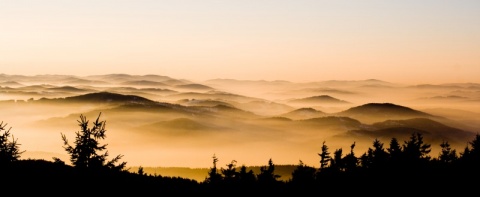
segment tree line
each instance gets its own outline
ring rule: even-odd
[[[217,166],[218,158],[213,154],[211,166],[204,181],[197,181],[181,177],[166,177],[159,175],[146,174],[141,166],[137,172],[130,172],[126,167],[127,162],[121,162],[123,155],[118,155],[108,160],[109,155],[106,144],[100,144],[106,136],[106,121],[100,120],[101,114],[91,123],[83,114],[78,121],[79,129],[72,144],[62,132],[61,135],[65,151],[69,154],[71,165],[55,157],[52,161],[28,159],[20,159],[22,152],[18,140],[14,138],[6,124],[0,122],[0,164],[2,185],[13,187],[22,185],[26,187],[38,187],[38,192],[44,191],[47,185],[55,185],[57,190],[74,191],[87,194],[97,188],[105,194],[132,192],[139,194],[149,192],[183,194],[201,194],[216,195],[241,194],[246,195],[261,192],[274,195],[307,193],[328,194],[334,193],[339,195],[364,192],[373,195],[378,191],[394,191],[398,194],[415,191],[427,194],[445,194],[451,192],[455,194],[464,191],[473,191],[480,182],[480,133],[475,136],[461,152],[452,148],[447,140],[440,143],[441,150],[436,157],[431,156],[431,144],[424,142],[422,134],[413,132],[408,140],[402,142],[394,137],[386,144],[375,138],[371,146],[365,153],[357,155],[355,151],[355,142],[351,144],[349,150],[345,151],[341,148],[332,151],[324,140],[319,155],[319,168],[306,165],[300,160],[293,171],[289,180],[279,180],[280,176],[275,173],[275,165],[271,157],[266,165],[261,167],[259,173],[255,173],[244,165],[237,167],[237,161],[233,160],[224,167]]]

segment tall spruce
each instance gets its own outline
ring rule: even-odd
[[[6,128],[7,124],[2,121],[0,124],[0,164],[5,164],[10,163],[19,159],[21,155],[21,154],[26,151],[20,151],[19,146],[20,144],[17,143],[17,141],[10,132],[11,128],[7,129]],[[11,136],[11,140],[9,139]]]
[[[106,150],[107,144],[100,144],[100,140],[106,139],[106,130],[105,128],[106,124],[106,120],[100,121],[101,112],[98,116],[90,129],[89,127],[89,122],[84,115],[80,115],[80,120],[77,120],[80,130],[75,133],[76,137],[73,146],[69,144],[69,143],[65,134],[61,134],[64,144],[64,148],[70,156],[70,160],[74,166],[79,169],[87,169],[94,170],[109,169],[121,171],[125,168],[127,162],[121,162],[120,164],[116,164],[124,155],[118,155],[109,161],[107,159],[109,155],[108,150]]]
[[[322,147],[321,149],[321,153],[317,154],[320,156],[320,171],[326,168],[327,168],[331,158],[330,153],[329,151],[328,153],[328,146],[327,146],[325,141],[323,141]]]

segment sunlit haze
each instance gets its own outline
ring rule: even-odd
[[[359,80],[372,78],[405,83],[480,82],[480,2],[475,0],[445,1],[430,0],[422,1],[405,0],[399,1],[369,0],[365,1],[279,0],[248,1],[214,0],[163,0],[159,1],[93,0],[79,1],[57,0],[45,1],[23,0],[1,0],[0,5],[0,65],[2,73],[30,75],[45,74],[66,74],[87,75],[117,73],[140,74],[155,74],[200,81],[217,78],[226,78],[260,80],[287,80],[300,82],[323,80]]]
[[[69,162],[60,134],[65,134],[72,142],[78,127],[78,118],[82,114],[92,121],[101,113],[101,119],[106,121],[108,150],[111,155],[123,154],[128,166],[158,166],[211,167],[213,154],[217,156],[222,167],[234,159],[240,164],[260,166],[270,159],[279,164],[296,164],[300,161],[312,166],[318,166],[322,142],[326,142],[332,152],[341,147],[347,153],[352,143],[356,143],[357,157],[365,152],[374,139],[381,139],[386,145],[391,137],[398,137],[401,143],[413,131],[425,133],[425,140],[432,143],[432,153],[436,156],[441,140],[448,140],[456,150],[462,150],[469,139],[480,130],[480,0],[443,1],[439,0],[403,1],[369,0],[150,0],[47,0],[0,0],[0,121],[7,124],[25,152],[21,158],[61,159]]]

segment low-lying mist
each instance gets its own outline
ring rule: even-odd
[[[371,147],[374,140],[379,139],[387,148],[392,137],[402,142],[407,140],[412,132],[422,133],[426,142],[432,145],[431,156],[436,157],[440,150],[440,143],[445,140],[458,150],[463,150],[471,138],[480,128],[480,84],[425,84],[413,85],[395,84],[378,80],[344,81],[323,81],[307,83],[298,83],[283,81],[264,81],[214,80],[195,82],[154,75],[104,75],[85,77],[64,77],[56,76],[56,80],[48,80],[48,76],[38,77],[1,75],[0,81],[16,81],[10,86],[0,86],[0,121],[7,123],[23,151],[22,158],[38,158],[50,160],[55,156],[69,163],[68,155],[64,149],[61,134],[65,134],[70,142],[74,142],[75,132],[80,129],[77,121],[82,113],[91,123],[101,114],[100,119],[106,121],[106,142],[109,155],[124,155],[123,159],[128,166],[211,168],[213,154],[219,159],[218,165],[222,167],[235,159],[239,165],[256,166],[266,165],[269,159],[280,165],[298,164],[300,160],[305,164],[318,168],[323,141],[328,146],[331,153],[340,148],[344,154],[349,154],[351,145],[355,144],[353,152],[359,157]]]

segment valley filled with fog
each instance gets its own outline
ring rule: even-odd
[[[265,165],[270,158],[277,164],[296,164],[300,161],[311,166],[318,166],[323,141],[333,151],[340,148],[346,153],[350,151],[350,145],[355,144],[355,154],[359,156],[372,146],[373,139],[378,139],[387,146],[393,136],[401,142],[408,139],[412,132],[422,133],[426,142],[432,144],[432,156],[438,156],[441,141],[448,141],[456,150],[463,150],[467,144],[480,129],[480,84],[470,83],[428,84],[398,84],[382,79],[319,81],[300,83],[285,81],[259,81],[228,79],[215,79],[204,81],[193,81],[158,75],[136,75],[118,74],[83,76],[59,75],[41,75],[29,76],[0,74],[0,120],[7,124],[23,151],[22,158],[37,158],[51,160],[53,156],[69,162],[68,155],[63,148],[61,134],[65,134],[70,141],[74,142],[75,132],[80,129],[77,121],[82,113],[91,123],[98,117],[106,122],[106,144],[110,155],[122,155],[128,166],[152,166],[206,168],[212,166],[212,155],[219,157],[219,165],[223,166],[233,161],[250,166]]]

